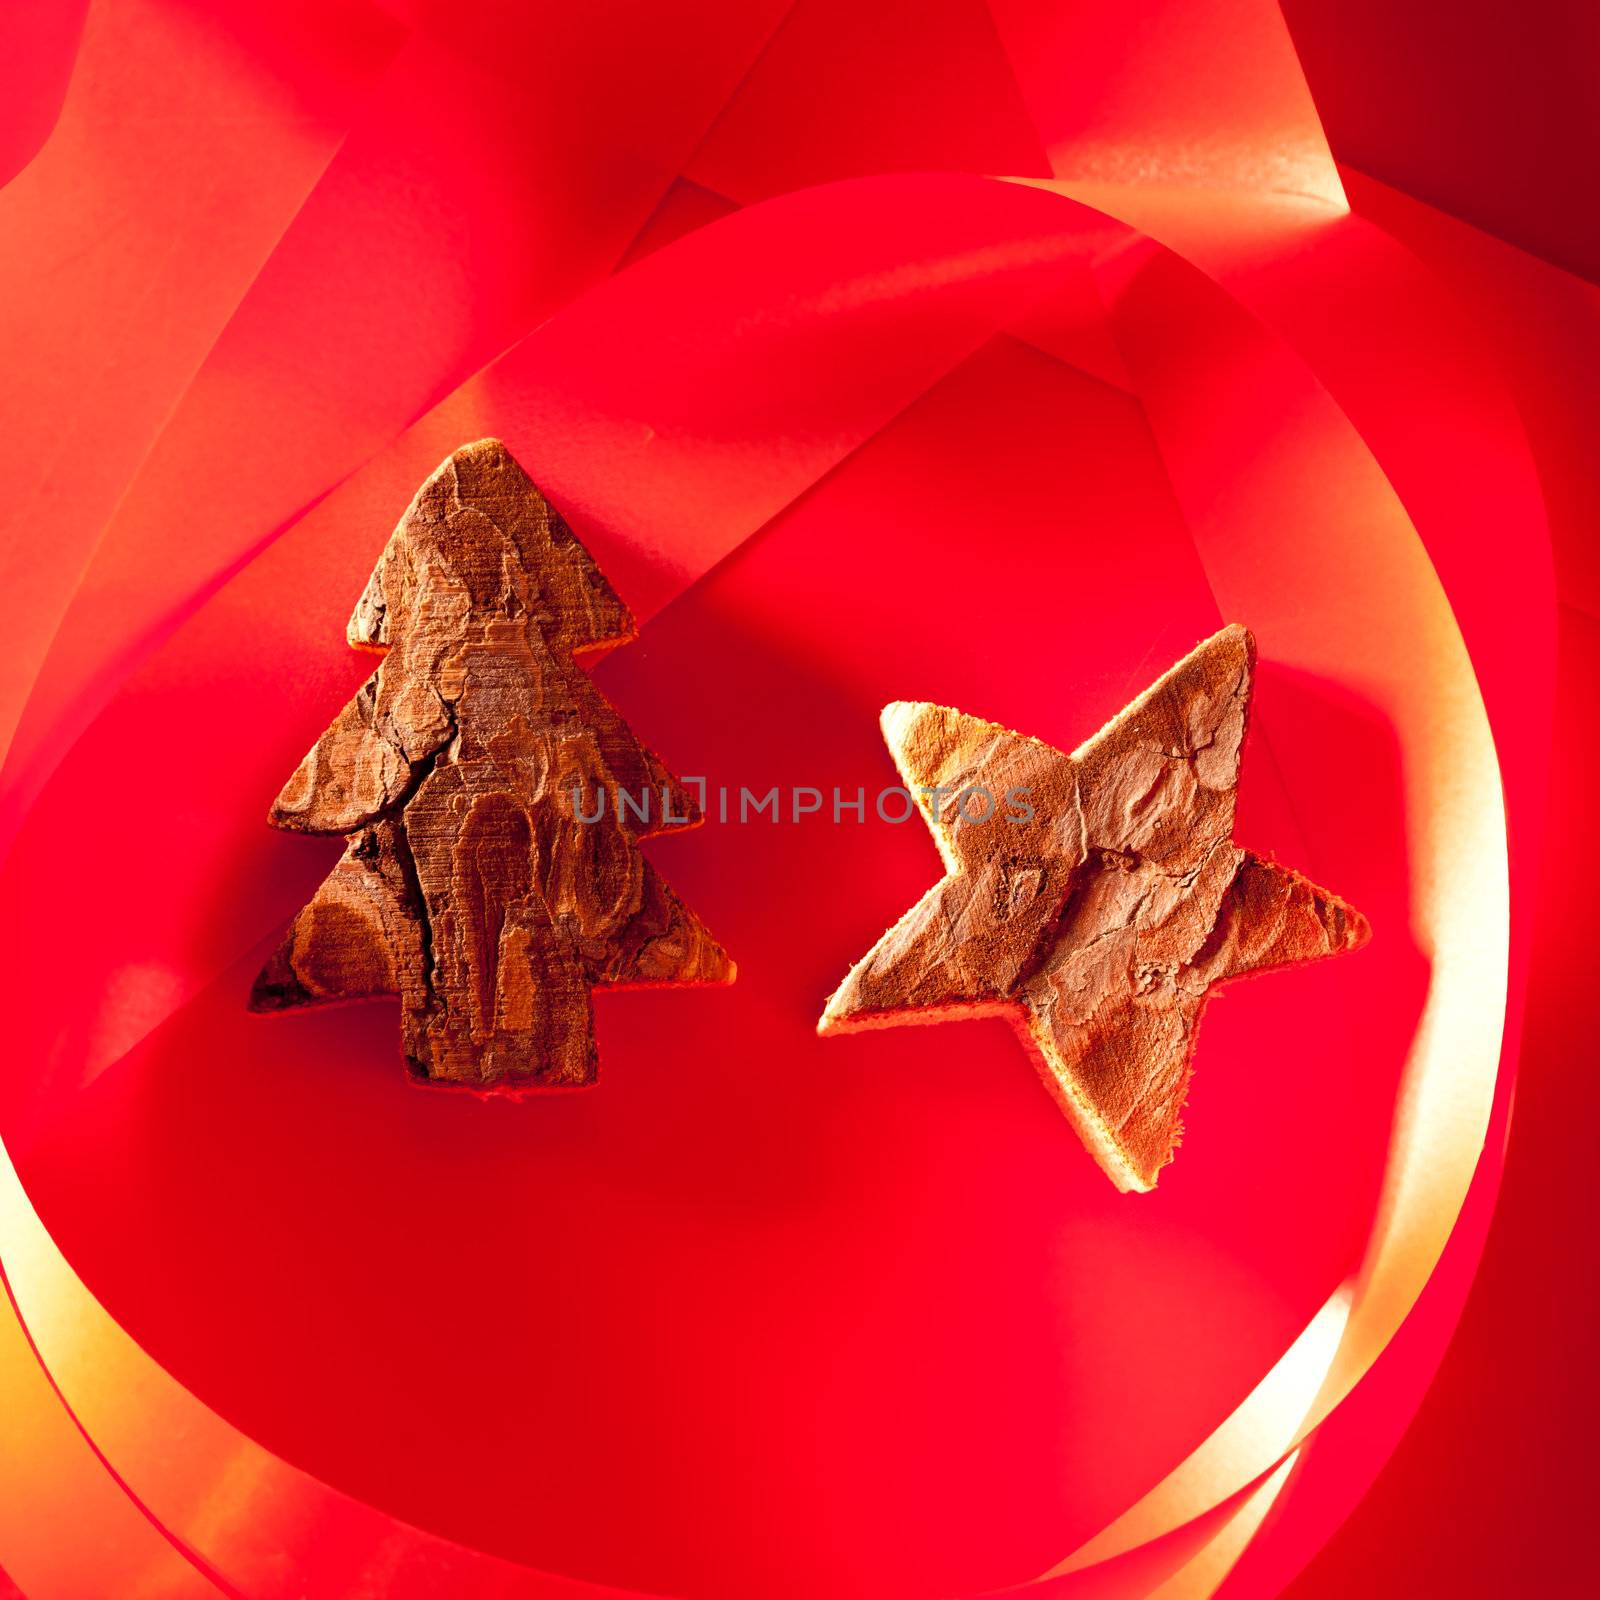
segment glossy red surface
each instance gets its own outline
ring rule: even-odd
[[[1592,545],[1586,464],[1595,291],[1353,173],[1342,190],[1317,117],[1318,71],[1358,73],[1317,34],[1308,86],[1274,5],[1235,0],[1141,6],[1138,19],[1081,5],[623,7],[603,27],[577,7],[423,3],[326,8],[93,0],[53,131],[37,155],[71,30],[37,35],[38,80],[14,117],[20,174],[0,195],[14,474],[0,547],[9,587],[0,952],[14,978],[0,1133],[49,1238],[131,1341],[241,1434],[344,1493],[266,1559],[228,1532],[223,1481],[185,1466],[185,1434],[140,1453],[83,1421],[109,1496],[130,1494],[192,1592],[340,1593],[385,1516],[536,1570],[672,1594],[925,1595],[1028,1582],[1101,1531],[1223,1423],[1364,1257],[1403,1066],[1433,974],[1417,884],[1418,770],[1404,690],[1369,664],[1404,656],[1381,602],[1381,562],[1443,585],[1487,706],[1509,808],[1513,1043],[1532,963],[1528,1045],[1547,1067],[1571,1049],[1575,978],[1562,952],[1582,910],[1554,878],[1536,901],[1554,665],[1549,546],[1569,606],[1557,780],[1579,788]],[[250,975],[334,852],[264,827],[270,795],[370,666],[343,645],[343,621],[410,491],[451,447],[496,432],[571,517],[646,626],[596,677],[630,723],[678,770],[733,789],[891,783],[875,712],[897,696],[948,701],[1070,748],[1222,619],[1255,625],[1264,656],[1237,831],[1360,904],[1379,933],[1361,958],[1239,986],[1207,1014],[1185,1146],[1154,1197],[1123,1198],[1103,1182],[999,1022],[818,1041],[814,1017],[848,962],[938,871],[917,824],[718,822],[650,849],[740,961],[733,990],[603,997],[599,1091],[510,1107],[429,1096],[404,1082],[386,1005],[263,1020],[242,1010]],[[1476,1184],[1431,1285],[1372,1374],[1321,1427],[1222,1593],[1275,1594],[1307,1563],[1380,1468],[1440,1359],[1489,1226],[1510,1099],[1508,1055]],[[1376,1525],[1358,1520],[1294,1592],[1415,1593],[1421,1567],[1393,1554],[1407,1520],[1440,1520],[1440,1461],[1482,1458],[1469,1503],[1529,1421],[1479,1406],[1449,1365]],[[1524,1241],[1558,1209],[1528,1154],[1489,1258],[1512,1297],[1534,1295]],[[1186,1533],[1045,1591],[1152,1594]],[[430,1560],[508,1593],[564,1592],[398,1529],[418,1594]],[[1527,1569],[1560,1594],[1568,1556],[1552,1531],[1532,1565],[1454,1563],[1447,1593],[1502,1593]],[[1515,1313],[1478,1313],[1478,1362],[1545,1359]],[[42,1535],[0,1550],[28,1593],[75,1593]],[[1552,848],[1582,849],[1585,809],[1556,805]],[[1562,1145],[1558,1093],[1544,1077],[1537,1137]],[[125,1588],[122,1533],[105,1533],[104,1582]],[[65,1378],[51,1403],[99,1415]],[[1061,195],[983,176],[1057,180]]]

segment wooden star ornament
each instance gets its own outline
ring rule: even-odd
[[[936,840],[947,873],[852,969],[829,1000],[817,1031],[824,1034],[993,1013],[1010,1017],[1033,1049],[1045,1084],[1113,1183],[1122,1191],[1150,1191],[1178,1143],[1197,1030],[1210,990],[1234,978],[1357,949],[1370,935],[1361,913],[1296,873],[1235,846],[1232,833],[1241,752],[1252,690],[1255,649],[1249,630],[1233,624],[1203,642],[1072,754],[949,707],[897,701],[881,714],[885,739]]]

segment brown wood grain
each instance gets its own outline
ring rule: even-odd
[[[348,626],[351,645],[385,652],[376,671],[309,752],[271,807],[270,823],[295,832],[348,835],[346,851],[257,978],[249,1003],[258,1011],[392,994],[400,996],[405,1061],[421,1083],[500,1093],[588,1085],[598,1074],[590,1000],[593,987],[730,983],[734,963],[638,850],[639,838],[700,821],[693,798],[629,730],[574,659],[630,640],[634,621],[580,542],[500,442],[488,439],[457,450],[425,484],[393,533]],[[614,802],[618,789],[648,801],[648,817]]]
[[[883,712],[884,735],[908,788],[918,795],[948,872],[855,966],[828,1002],[818,1030],[825,1034],[994,1011],[1014,1019],[1036,1055],[1044,1081],[1112,1181],[1125,1191],[1149,1191],[1178,1144],[1196,1034],[1209,991],[1231,978],[1356,949],[1370,932],[1362,915],[1296,873],[1240,849],[1232,840],[1235,799],[1254,673],[1254,639],[1235,624],[1200,645],[1073,754],[943,706],[897,702]],[[1023,805],[1002,809],[1010,791],[1026,791],[1031,817],[1019,821]],[[993,799],[993,813],[979,821],[979,790]]]

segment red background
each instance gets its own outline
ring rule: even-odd
[[[1064,1173],[1055,1115],[1002,1040],[975,1101],[972,1043],[956,1028],[875,1039],[868,1073],[845,1041],[812,1058],[808,1010],[840,965],[925,884],[933,853],[908,831],[888,857],[848,829],[752,837],[743,882],[719,873],[712,831],[662,846],[655,859],[741,957],[747,976],[728,996],[620,996],[600,1016],[612,1095],[560,1110],[531,1164],[527,1129],[374,1082],[393,1030],[384,1007],[299,1019],[292,1057],[277,1034],[240,1035],[233,1003],[261,950],[231,952],[205,996],[94,1084],[7,1083],[28,1189],[77,1268],[156,1356],[263,1443],[408,1517],[544,1564],[624,1582],[737,1592],[784,1546],[788,1593],[922,1591],[1028,1577],[1122,1506],[1140,1484],[1069,1450],[1134,1415],[1153,1455],[1187,1448],[1304,1320],[1364,1232],[1376,1163],[1359,1094],[1393,1087],[1319,1035],[1272,1114],[1320,1130],[1302,1166],[1262,1171],[1227,1135],[1251,1127],[1242,1079],[1205,1081],[1165,1230],[1133,1236],[1087,1161]],[[111,519],[22,724],[27,861],[95,833],[105,775],[144,767],[151,728],[210,722],[206,754],[266,794],[327,717],[327,668],[292,663],[305,640],[335,639],[371,551],[349,528],[337,580],[286,540],[239,581],[304,603],[287,638],[236,651],[196,613],[204,683],[180,671],[190,594],[222,581],[395,432],[598,275],[743,204],[825,179],[916,168],[1043,174],[1046,162],[979,6],[943,6],[708,8],[676,123],[630,126],[630,75],[682,40],[643,19],[607,45],[603,109],[584,30],[463,19],[452,54],[411,39],[348,135],[340,85],[390,58],[396,19],[355,6],[292,37],[240,7],[236,39],[281,58],[299,121],[280,168],[236,152],[260,199],[292,219],[175,413],[139,407],[190,354],[133,340],[137,373],[72,399],[81,426],[153,450],[130,494],[111,465],[47,482],[50,509]],[[1563,610],[1553,804],[1507,1183],[1480,1277],[1440,1376],[1376,1487],[1291,1593],[1580,1593],[1571,1537],[1592,1483],[1582,1447],[1598,1389],[1581,1355],[1594,1258],[1578,1227],[1588,1108],[1580,893],[1600,630],[1586,455],[1597,331],[1595,290],[1530,258],[1595,271],[1594,217],[1575,200],[1595,155],[1591,100],[1567,81],[1594,28],[1586,9],[1285,7],[1317,106],[1355,201],[1470,297],[1509,376],[1545,478]],[[1073,350],[1077,371],[1006,338],[985,344],[600,670],[605,689],[677,769],[778,783],[882,781],[875,706],[901,693],[947,699],[1070,745],[1219,618],[1107,351]],[[1071,694],[997,616],[972,621],[960,661],[921,619],[939,613],[978,506],[1024,572],[1049,561],[1065,481],[1084,531],[1115,523],[1163,558],[1158,626],[1110,543],[1060,573],[1051,615],[1072,638]],[[1207,1021],[1207,1050],[1236,1058],[1341,987],[1377,984],[1403,1021],[1417,963],[1403,948],[1378,968],[1296,975],[1246,990]],[[1261,685],[1261,728],[1320,718],[1383,803],[1395,758],[1360,709],[1270,672]],[[216,882],[212,939],[242,903],[290,912],[327,862],[314,846],[269,839]],[[67,6],[38,26],[6,135],[18,169],[49,131],[74,43]],[[509,1524],[472,1476],[516,1469],[509,1434],[548,1428],[567,1470],[540,1484],[537,1522]],[[1256,739],[1239,837],[1320,868]],[[775,1041],[763,1061],[706,1060],[678,1032],[712,1003],[730,1032]],[[1170,1311],[1129,1340],[1130,1313],[1166,1282],[1236,1308],[1223,1323]],[[449,1117],[463,1211],[409,1209]],[[1092,1305],[1009,1268],[1065,1237],[1062,1281],[1103,1285]],[[249,266],[248,218],[195,266],[191,294]],[[151,821],[152,848],[201,850],[206,800]],[[1375,839],[1369,882],[1328,879],[1378,920],[1397,841]],[[495,69],[510,44],[539,51],[549,95],[530,102]],[[920,560],[873,541],[918,482]],[[694,1450],[696,1408],[725,1401],[733,1366],[753,1399]],[[55,283],[35,339],[69,349],[73,284]],[[461,1342],[534,1324],[536,1348],[455,1361]],[[86,270],[80,289],[119,328],[150,314]],[[144,557],[198,479],[214,491],[171,539],[171,569]],[[819,119],[802,68],[821,53],[833,63],[837,110]],[[53,777],[53,711],[93,725]],[[124,661],[103,623],[132,611],[151,627]],[[289,660],[272,706],[249,660]],[[825,1086],[780,1071],[788,1050],[830,1072]],[[763,1475],[741,1504],[739,1434]],[[538,1325],[554,1283],[572,1320]],[[556,1224],[542,1207],[553,1187],[577,1201]],[[102,716],[111,681],[154,657]],[[246,688],[260,729],[228,727]],[[305,1254],[261,1273],[287,1237]],[[507,1273],[505,1250],[522,1239],[528,1270]],[[1272,1584],[1247,1555],[1233,1582]],[[1166,1280],[1152,1240],[1185,1260]],[[816,910],[819,880],[851,887]]]
[[[1593,1311],[1600,1298],[1588,1140],[1600,1105],[1584,1011],[1597,979],[1585,880],[1571,865],[1586,858],[1596,828],[1594,730],[1600,723],[1600,496],[1592,470],[1565,470],[1590,455],[1597,417],[1596,356],[1600,343],[1600,214],[1579,200],[1600,157],[1593,64],[1600,55],[1600,12],[1560,0],[1511,9],[1482,0],[1457,5],[1287,0],[1284,10],[1334,152],[1350,168],[1442,209],[1576,276],[1518,286],[1516,252],[1472,244],[1465,231],[1412,215],[1397,230],[1434,264],[1486,288],[1488,312],[1555,385],[1555,397],[1523,412],[1543,461],[1558,579],[1560,658],[1550,809],[1514,1122],[1498,1208],[1478,1276],[1441,1369],[1391,1460],[1347,1523],[1287,1592],[1298,1600],[1330,1600],[1364,1590],[1389,1595],[1587,1594],[1592,1581],[1580,1544],[1598,1480],[1589,1442],[1600,1419],[1600,1375],[1592,1358]]]

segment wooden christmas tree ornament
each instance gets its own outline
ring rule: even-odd
[[[1236,847],[1231,837],[1256,652],[1250,632],[1235,624],[1202,643],[1072,755],[957,710],[926,703],[895,703],[882,712],[883,733],[907,787],[918,795],[948,874],[857,963],[828,1002],[818,1030],[823,1034],[992,1013],[1011,1017],[1033,1049],[1046,1084],[1112,1182],[1125,1191],[1149,1191],[1177,1147],[1199,1020],[1211,989],[1233,978],[1357,949],[1369,936],[1361,914],[1297,874]],[[967,798],[980,792],[996,801],[983,821],[985,806]],[[1027,797],[1004,811],[997,802],[1010,792]]]
[[[348,835],[345,852],[258,976],[249,1001],[255,1011],[397,994],[407,1066],[420,1083],[502,1093],[588,1085],[597,1075],[591,988],[730,983],[734,963],[639,851],[640,837],[700,820],[693,800],[604,700],[574,657],[624,643],[636,633],[632,618],[580,542],[500,442],[488,439],[457,450],[424,485],[394,531],[347,628],[351,646],[387,652],[376,671],[313,747],[271,807],[270,823],[293,832]],[[637,804],[615,804],[620,789]]]

